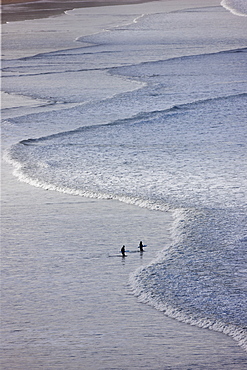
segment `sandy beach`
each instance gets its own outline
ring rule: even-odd
[[[120,370],[137,369],[158,370],[213,369],[243,370],[246,366],[246,354],[235,341],[223,334],[178,322],[149,306],[140,302],[132,293],[129,283],[129,275],[138,268],[151,262],[163,248],[168,248],[171,243],[172,215],[168,212],[152,211],[116,201],[85,198],[37,188],[18,181],[12,174],[12,165],[2,161],[2,268],[4,275],[2,282],[2,370],[67,369],[103,370],[116,369]],[[67,33],[58,49],[72,49],[79,46],[74,42],[75,30],[70,30],[63,14],[67,10],[85,7],[86,21],[80,34],[97,32],[105,21],[93,8],[113,5],[109,13],[118,25],[119,15],[124,13],[127,20],[131,18],[131,14],[156,13],[161,7],[176,11],[186,6],[183,1],[163,1],[153,3],[142,1],[73,1],[68,4],[64,1],[42,2],[3,0],[2,23],[14,22],[13,33],[6,34],[4,55],[11,58],[35,55],[38,51],[57,50],[49,38],[51,45],[36,46],[28,51],[28,41],[23,35],[32,33],[32,20],[55,16],[54,23],[63,17],[61,23]],[[25,134],[16,124],[14,135],[10,135],[12,127],[7,124],[3,136],[3,150],[20,140],[52,134],[53,127],[48,123],[40,128],[27,122]],[[137,247],[140,240],[148,244],[144,255],[139,255]],[[127,259],[122,259],[119,250],[124,243],[128,252]],[[68,130],[68,124],[62,121],[56,132]],[[52,27],[52,20],[47,24],[45,19],[39,28]],[[185,1],[188,7],[197,6],[198,1]],[[214,6],[219,4],[214,0],[200,3]],[[18,28],[22,32],[23,46],[18,38]],[[77,128],[77,123],[70,123],[70,130]],[[121,11],[119,4],[125,4]],[[31,108],[26,100],[27,110]],[[89,23],[95,18],[95,24]]]

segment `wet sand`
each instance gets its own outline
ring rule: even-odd
[[[102,0],[84,1],[80,0],[76,1],[72,0],[72,1],[61,0],[55,1],[23,0],[2,0],[2,15],[1,19],[2,23],[27,20],[33,19],[44,18],[58,15],[68,10],[79,8],[100,7],[105,6],[109,6],[131,4],[139,4],[147,2],[151,2],[153,0],[119,0],[121,1],[113,0]]]

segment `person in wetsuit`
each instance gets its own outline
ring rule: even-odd
[[[143,246],[144,248],[142,241],[140,241],[138,249],[139,248],[141,253],[142,252],[144,251]]]
[[[126,256],[125,251],[125,247],[123,244],[123,247],[121,249],[122,256],[125,257]]]

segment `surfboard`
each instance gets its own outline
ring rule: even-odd
[[[120,254],[115,254],[117,255],[108,255],[108,257],[122,257],[123,258],[128,256],[126,255],[124,256]]]

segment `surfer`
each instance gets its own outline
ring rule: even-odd
[[[140,241],[139,246],[140,252],[143,252],[144,251],[143,246],[144,248],[142,241]]]
[[[126,256],[125,251],[125,245],[123,245],[123,247],[121,249],[122,256],[125,257]]]

